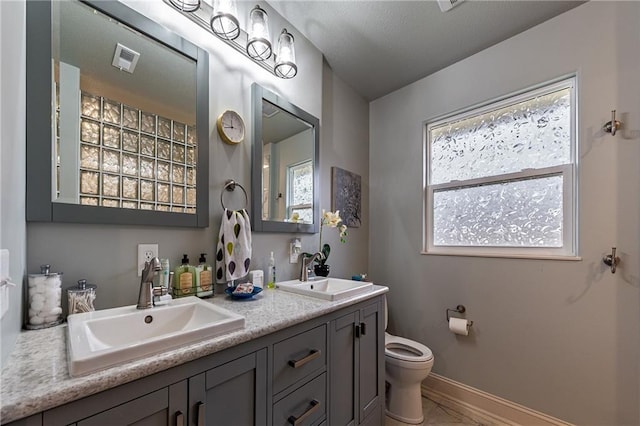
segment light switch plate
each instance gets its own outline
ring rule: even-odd
[[[154,257],[158,257],[158,244],[138,244],[138,249],[137,272],[138,276],[141,276],[146,261],[150,261]]]

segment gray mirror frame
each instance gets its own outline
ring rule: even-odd
[[[51,54],[52,7],[50,1],[27,1],[26,6],[26,142],[26,220],[37,222],[58,222],[192,227],[207,227],[209,223],[209,107],[208,54],[202,49],[119,2],[109,1],[81,1],[92,7],[135,29],[174,50],[196,61],[196,129],[198,144],[197,148],[196,195],[196,214],[140,210],[56,203],[51,200],[52,175],[51,162],[52,121],[51,76]]]
[[[258,84],[254,83],[252,87],[252,129],[253,133],[252,142],[252,195],[251,199],[252,209],[252,227],[254,231],[261,232],[307,233],[313,234],[319,232],[320,209],[319,204],[319,153],[320,149],[319,142],[319,119]],[[313,209],[314,224],[294,223],[262,220],[262,158],[263,154],[262,135],[262,103],[263,99],[277,106],[281,109],[297,117],[313,126],[314,136]]]

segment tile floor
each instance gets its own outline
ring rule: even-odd
[[[422,400],[422,406],[424,417],[423,425],[451,426],[483,426],[483,424],[471,418],[423,397]],[[393,419],[389,417],[385,417],[385,426],[405,426],[406,424]]]

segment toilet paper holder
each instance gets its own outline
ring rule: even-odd
[[[450,317],[450,311],[462,314],[466,312],[466,309],[464,305],[457,305],[455,309],[451,309],[447,308],[446,311],[446,315],[447,323],[449,323]],[[468,321],[468,326],[472,326],[473,325],[473,321]]]

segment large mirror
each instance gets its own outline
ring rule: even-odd
[[[105,1],[71,1],[27,1],[27,220],[38,221],[163,225],[208,227],[208,57],[204,51],[119,2]]]
[[[305,111],[258,84],[253,84],[252,89],[253,115],[252,176],[252,207],[253,227],[254,231],[317,233],[319,228],[319,120]]]

